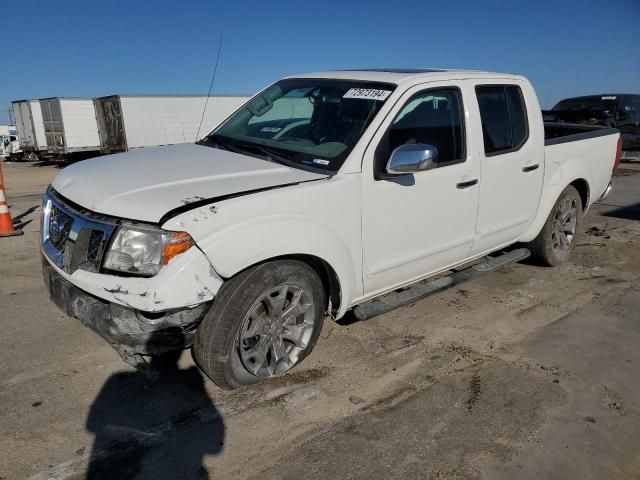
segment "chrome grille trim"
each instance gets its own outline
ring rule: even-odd
[[[70,275],[78,269],[94,272],[99,271],[108,241],[117,225],[117,221],[101,215],[94,215],[89,212],[80,210],[68,204],[50,187],[44,195],[41,223],[41,239],[42,249],[47,258],[55,265]]]

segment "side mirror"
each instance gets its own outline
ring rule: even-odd
[[[393,151],[387,164],[385,173],[390,176],[403,175],[421,171],[429,170],[437,167],[438,150],[435,146],[424,144],[406,144],[398,147]]]

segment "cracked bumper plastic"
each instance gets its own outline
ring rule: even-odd
[[[182,308],[153,313],[144,312],[99,298],[77,287],[63,277],[47,260],[43,258],[43,276],[52,301],[66,314],[79,320],[85,325],[105,339],[129,364],[136,355],[155,355],[171,350],[189,347],[192,343],[197,327],[209,308],[211,302],[204,302],[190,308]]]
[[[90,272],[80,269],[70,274],[54,266],[43,251],[43,254],[49,264],[60,276],[80,289],[102,300],[145,312],[159,312],[188,307],[212,300],[223,282],[222,278],[216,273],[206,256],[197,247],[192,247],[186,252],[176,257],[155,276],[147,278],[132,276],[128,277],[105,273]]]

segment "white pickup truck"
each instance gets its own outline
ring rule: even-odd
[[[194,360],[215,383],[227,389],[247,385],[286,371],[304,360],[316,342],[326,315],[338,320],[348,312],[364,319],[530,255],[530,251],[549,266],[566,262],[576,243],[584,214],[592,203],[610,191],[612,171],[620,157],[619,132],[610,128],[544,124],[532,84],[520,76],[472,71],[383,69],[315,73],[285,78],[262,90],[198,143],[152,148],[88,160],[62,170],[45,194],[42,221],[43,271],[53,302],[104,337],[129,363],[140,364],[144,356],[193,345]]]

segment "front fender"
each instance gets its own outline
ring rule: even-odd
[[[340,304],[337,316],[342,316],[351,305],[353,299],[362,295],[361,259],[362,255],[361,228],[361,184],[360,175],[338,175],[330,179],[303,183],[223,200],[194,208],[168,220],[162,227],[171,230],[184,230],[190,234],[221,277],[228,278],[253,265],[278,257],[300,255],[308,255],[321,259],[333,269],[340,286]]]
[[[340,283],[341,303],[337,317],[341,317],[349,306],[349,299],[353,298],[356,286],[354,280],[357,274],[354,269],[355,260],[352,256],[348,247],[341,237],[328,226],[313,218],[300,215],[267,215],[230,226],[208,237],[198,241],[199,246],[207,256],[217,273],[223,277],[228,278],[253,265],[276,257],[296,255],[309,255],[317,257],[329,264],[336,274]]]

